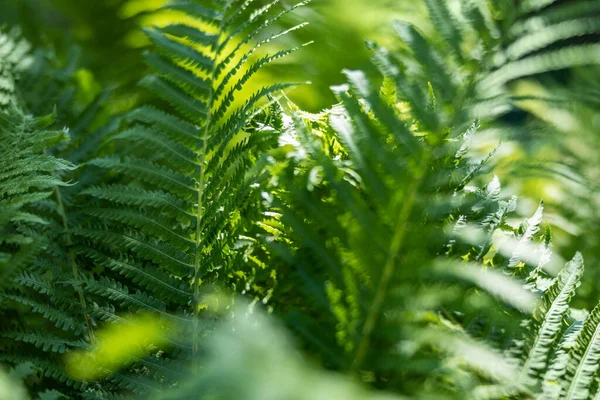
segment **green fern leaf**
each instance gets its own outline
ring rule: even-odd
[[[600,360],[600,318],[600,306],[596,306],[590,313],[584,322],[584,324],[571,351],[566,373],[562,381],[563,390],[560,397],[570,400],[581,400],[589,398],[591,388]]]
[[[583,273],[583,257],[578,253],[564,268],[554,282],[544,294],[542,307],[539,316],[535,315],[528,328],[530,332],[528,338],[534,338],[533,342],[526,339],[521,350],[524,362],[520,374],[520,379],[526,386],[536,387],[542,378],[542,373],[547,369],[549,357],[553,347],[562,330],[562,323],[569,310],[569,302],[574,295]]]

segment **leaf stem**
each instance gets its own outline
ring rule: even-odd
[[[68,247],[69,262],[70,262],[72,269],[73,276],[77,281],[80,277],[79,270],[72,247],[73,243],[70,229],[68,224],[68,220],[61,193],[59,188],[55,186],[55,194],[58,206],[58,210],[61,217],[66,236],[66,243]],[[85,320],[89,343],[93,345],[95,342],[95,336],[90,315],[85,311],[87,308],[87,304],[81,286],[75,286],[75,289],[78,295],[80,303],[84,311],[83,315]]]
[[[203,205],[205,181],[206,177],[206,153],[208,146],[208,142],[209,132],[212,120],[213,112],[215,90],[213,85],[216,78],[217,66],[217,60],[220,53],[218,44],[220,40],[216,40],[212,45],[211,49],[214,53],[212,60],[212,66],[209,79],[209,91],[207,105],[207,114],[203,132],[201,137],[202,143],[202,147],[200,157],[200,173],[198,182],[197,197],[195,249],[194,275],[192,280],[194,288],[193,315],[192,359],[194,359],[199,349],[197,340],[199,320],[200,292],[199,288],[200,280],[199,281],[202,232],[201,226],[204,215]],[[226,20],[223,14],[217,33],[219,39],[222,34]],[[229,2],[225,8],[226,10],[232,2]]]
[[[388,285],[396,269],[396,261],[403,244],[407,232],[406,225],[411,214],[416,200],[416,195],[430,157],[428,152],[424,152],[420,165],[418,167],[413,179],[405,193],[409,196],[403,203],[398,215],[392,239],[390,245],[386,261],[383,268],[381,278],[378,284],[376,292],[368,312],[362,331],[362,336],[356,351],[351,366],[351,371],[357,371],[363,362],[368,352],[372,334],[374,330],[386,296]]]

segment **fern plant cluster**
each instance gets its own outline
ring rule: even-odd
[[[524,99],[513,92],[514,85],[526,79],[554,79],[554,72],[598,64],[600,49],[594,39],[598,27],[588,13],[598,12],[596,2],[464,2],[459,14],[443,0],[424,0],[435,31],[428,35],[405,21],[392,25],[400,46],[395,52],[368,41],[371,65],[363,70],[343,70],[345,83],[331,88],[339,104],[317,115],[301,111],[284,94],[299,83],[275,83],[251,93],[247,89],[260,70],[304,46],[263,54],[259,49],[307,25],[279,29],[279,22],[308,1],[290,5],[277,0],[259,5],[250,0],[168,1],[161,10],[176,16],[172,23],[143,30],[151,44],[142,56],[152,73],[138,78],[143,94],[127,113],[111,113],[112,86],[82,97],[81,49],[74,48],[66,60],[47,49],[33,50],[16,28],[0,34],[0,188],[1,360],[32,398],[278,399],[283,398],[528,398],[585,399],[598,397],[599,307],[589,312],[569,307],[583,273],[583,257],[578,253],[566,263],[553,251],[550,227],[543,227],[544,202],[520,224],[514,224],[517,196],[508,196],[493,173],[497,147],[477,155],[472,144],[493,129],[502,130]]]

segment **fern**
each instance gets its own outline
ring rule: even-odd
[[[14,88],[12,103],[1,114],[3,143],[1,149],[4,162],[1,167],[2,179],[3,250],[7,255],[6,266],[2,265],[3,290],[2,297],[2,310],[6,323],[1,332],[5,360],[15,360],[14,355],[29,354],[42,360],[37,364],[47,378],[56,378],[76,389],[86,385],[67,378],[58,355],[76,348],[86,348],[94,341],[93,322],[87,311],[87,303],[79,284],[69,285],[68,280],[79,280],[81,269],[71,249],[73,242],[70,232],[76,207],[72,201],[76,179],[90,180],[76,163],[95,151],[90,149],[99,143],[107,131],[90,132],[90,127],[106,94],[102,94],[79,113],[66,117],[64,109],[72,107],[75,101],[73,87],[75,67],[70,66],[64,71],[59,64],[47,69],[37,69],[38,64],[46,65],[46,59],[26,54],[19,55],[29,60],[30,69],[20,71],[20,65],[13,64],[21,79]],[[23,96],[23,92],[33,81],[46,100],[55,101],[60,107],[32,101],[28,96],[33,95],[39,101],[33,90]],[[32,117],[24,109],[39,113],[52,112],[44,117]],[[73,129],[66,129],[61,122],[68,119],[73,125]],[[57,84],[53,76],[63,75],[61,84]],[[29,49],[22,41],[19,48]],[[56,117],[62,111],[64,120]],[[62,391],[72,393],[66,386]],[[18,317],[26,314],[25,320]],[[77,150],[71,143],[77,143]]]
[[[545,272],[555,265],[549,228],[541,235],[543,203],[519,226],[512,226],[511,216],[518,210],[516,196],[506,197],[496,176],[489,178],[498,156],[495,149],[476,158],[470,148],[473,141],[493,130],[505,131],[507,117],[529,96],[516,96],[512,84],[523,79],[551,79],[553,71],[599,64],[598,23],[585,13],[599,11],[593,2],[556,3],[547,0],[464,2],[453,8],[444,0],[424,0],[433,28],[429,35],[400,20],[392,25],[401,45],[397,54],[368,41],[373,64],[363,70],[343,70],[346,83],[331,88],[339,104],[317,115],[299,111],[282,93],[296,84],[274,83],[248,95],[247,87],[264,67],[302,48],[305,44],[265,54],[261,48],[304,27],[304,23],[280,29],[281,20],[308,1],[291,5],[275,0],[256,6],[252,0],[172,1],[159,10],[176,16],[177,23],[143,29],[150,44],[143,55],[150,72],[138,83],[143,94],[116,105],[111,88],[90,89],[75,48],[66,61],[43,48],[33,53],[17,31],[0,34],[0,200],[0,285],[4,325],[0,331],[1,360],[12,365],[33,361],[38,375],[29,388],[38,397],[109,398],[183,398],[194,396],[228,398],[302,395],[303,378],[316,383],[305,396],[381,398],[335,375],[323,375],[305,365],[265,318],[243,320],[260,304],[287,323],[301,343],[303,353],[330,369],[389,392],[418,397],[453,398],[469,393],[475,398],[588,398],[598,393],[598,307],[588,314],[569,308],[583,272],[583,259],[578,253],[554,279]],[[118,363],[90,367],[89,381],[67,374],[63,354],[93,358],[106,344],[95,331],[114,328],[136,331],[135,314],[151,314],[164,338],[144,342],[144,351]],[[215,330],[215,300],[222,289],[250,299],[250,305],[226,309],[235,315],[231,324]],[[265,365],[230,372],[219,359],[231,360],[232,351],[266,354]],[[247,389],[265,383],[265,376],[287,382],[282,365],[294,372],[286,391],[269,393]],[[116,99],[123,100],[132,71],[123,78]],[[125,7],[121,12],[127,26],[132,22]],[[135,103],[135,108],[122,115],[112,115]]]
[[[439,214],[420,199],[439,197],[441,203],[448,201],[458,191],[465,199],[456,204],[472,201],[459,188],[473,168],[460,154],[465,154],[464,143],[450,137],[445,129],[413,132],[411,126],[427,126],[422,121],[398,112],[382,100],[376,88],[361,71],[345,71],[350,84],[333,88],[344,108],[332,110],[326,117],[326,131],[297,115],[287,134],[296,136],[299,144],[278,160],[284,165],[276,165],[278,189],[271,205],[278,225],[265,220],[265,246],[287,266],[299,289],[286,286],[277,301],[290,307],[298,299],[304,299],[287,317],[291,325],[315,352],[328,360],[335,369],[362,374],[373,374],[404,393],[421,390],[409,385],[410,380],[394,381],[394,376],[419,373],[408,368],[400,372],[392,367],[418,361],[404,358],[401,352],[387,352],[388,344],[415,340],[414,346],[428,346],[434,343],[410,338],[431,337],[424,333],[433,327],[427,321],[428,310],[456,301],[452,289],[437,292],[440,282],[459,275],[466,285],[478,285],[495,297],[530,310],[530,301],[519,285],[508,279],[500,284],[497,278],[467,270],[461,275],[446,269],[434,270],[427,263],[435,260],[442,246],[439,235],[447,215]],[[504,221],[509,210],[499,198],[496,180],[477,197],[489,208],[497,207],[489,216],[481,215],[482,225],[490,236]],[[477,357],[470,358],[467,351],[458,355],[478,369]],[[433,103],[432,98],[413,98],[414,103]],[[336,143],[334,156],[326,153],[330,142]],[[523,298],[520,302],[513,298],[515,293],[522,293]],[[462,343],[463,338],[448,339]],[[454,163],[459,153],[459,167]],[[538,225],[537,218],[529,223]],[[484,245],[486,254],[490,245]],[[427,278],[436,275],[439,280]]]
[[[68,133],[64,130],[53,131],[45,129],[52,123],[54,116],[35,118],[25,114],[13,104],[10,109],[0,114],[0,129],[2,130],[3,144],[0,150],[4,163],[0,169],[0,197],[2,201],[2,263],[0,269],[4,288],[9,285],[12,278],[32,261],[45,245],[45,240],[42,234],[44,225],[49,225],[48,221],[31,207],[32,204],[50,197],[55,187],[69,185],[55,176],[58,172],[73,170],[75,165],[65,160],[46,155],[43,150],[68,140]]]
[[[497,345],[507,342],[505,331],[490,324],[491,313],[481,304],[478,310],[471,310],[462,302],[460,317],[446,311],[460,289],[446,288],[433,278],[459,277],[463,284],[475,284],[496,298],[509,304],[509,312],[533,310],[531,299],[513,279],[502,280],[489,273],[476,274],[477,266],[463,272],[442,268],[439,275],[431,271],[432,260],[439,256],[439,234],[445,221],[458,219],[455,235],[463,228],[475,228],[479,234],[477,240],[450,241],[448,255],[500,266],[511,276],[542,280],[541,269],[547,262],[547,252],[542,251],[536,266],[528,253],[541,221],[542,207],[517,230],[507,227],[507,218],[516,208],[516,197],[503,201],[497,177],[483,190],[469,184],[483,174],[493,152],[478,163],[463,162],[470,137],[478,126],[493,127],[505,104],[513,104],[508,83],[515,80],[560,69],[597,62],[593,54],[596,45],[555,49],[522,58],[530,52],[524,50],[514,63],[505,59],[502,48],[506,39],[478,6],[464,7],[474,28],[461,26],[442,0],[426,2],[439,37],[431,41],[410,24],[399,22],[393,26],[409,53],[404,59],[371,42],[374,66],[394,88],[399,105],[384,102],[388,97],[360,71],[345,71],[349,84],[332,88],[342,106],[320,117],[296,114],[288,143],[298,143],[276,164],[278,189],[272,202],[275,221],[265,221],[265,247],[279,258],[299,284],[286,286],[276,301],[285,306],[288,323],[330,367],[362,376],[379,385],[406,393],[420,392],[409,382],[418,380],[419,369],[411,369],[411,362],[440,366],[426,356],[417,361],[399,351],[389,352],[393,343],[402,343],[427,355],[427,346],[444,348],[444,340],[427,342],[425,331],[435,325],[427,311],[439,309],[439,320]],[[549,355],[547,342],[554,340],[580,273],[573,272],[572,280],[562,276],[545,301],[555,316],[544,322],[533,322],[530,329],[541,332],[539,342],[530,337],[519,348],[525,353],[522,370],[504,371],[513,381],[500,383],[498,390],[522,397],[537,389]],[[579,30],[553,29],[529,38],[533,52],[565,38],[577,37]],[[493,1],[489,11],[504,22],[524,17]],[[474,31],[484,52],[467,52],[463,37],[472,37]],[[477,356],[470,361],[467,350],[458,357],[477,370]],[[515,247],[498,243],[499,234],[511,235]],[[484,381],[468,386],[462,390],[485,390]],[[482,374],[493,380],[496,373],[488,370]],[[571,267],[575,272],[581,261],[575,258]],[[310,298],[312,303],[296,302],[295,298]],[[439,208],[425,206],[434,199]],[[445,206],[451,210],[450,215],[440,212]],[[313,332],[331,332],[316,336]],[[409,69],[401,62],[406,58]]]
[[[531,320],[525,321],[523,325],[526,329],[508,350],[510,359],[518,361],[520,380],[531,389],[534,397],[546,399],[587,399],[597,395],[597,387],[595,376],[598,366],[598,352],[597,333],[599,324],[597,307],[589,313],[584,313],[571,309],[569,305],[581,280],[583,269],[583,261],[580,254],[576,254],[555,279],[549,287],[542,290],[542,301],[539,308],[535,311]]]
[[[285,55],[286,51],[251,62],[250,57],[258,47],[290,31],[260,37],[271,25],[304,3],[291,7],[268,19],[266,15],[278,2],[256,9],[247,2],[215,2],[213,7],[207,8],[191,2],[172,2],[163,8],[199,19],[211,27],[206,30],[180,23],[144,31],[153,44],[153,51],[146,54],[146,61],[155,73],[144,78],[139,84],[156,95],[156,106],[144,105],[130,112],[124,120],[125,128],[113,138],[117,143],[129,143],[123,151],[87,162],[87,166],[104,178],[104,184],[87,186],[82,192],[87,204],[77,215],[80,224],[71,230],[76,244],[73,248],[79,262],[103,268],[102,277],[92,276],[72,281],[73,285],[80,285],[89,301],[99,304],[99,311],[115,308],[101,318],[115,320],[111,313],[147,311],[167,320],[185,325],[191,322],[193,357],[198,351],[202,325],[199,308],[206,290],[215,282],[234,288],[244,267],[235,249],[238,236],[253,230],[251,214],[258,213],[260,204],[257,198],[262,172],[253,166],[264,151],[276,144],[276,130],[247,130],[259,107],[274,94],[290,86],[286,84],[274,85],[261,90],[242,102],[233,102],[234,97],[263,66]],[[113,370],[115,382],[107,381],[104,390],[119,393],[123,389],[144,393],[144,385],[128,384],[129,379]],[[164,358],[186,361],[189,355],[169,351]],[[247,50],[244,46],[256,40],[256,46]],[[250,218],[241,220],[239,215],[247,213]]]
[[[0,31],[0,59],[2,60],[0,66],[0,107],[5,108],[10,104],[16,102],[15,96],[17,81],[21,73],[25,71],[30,65],[32,60],[29,54],[31,46],[21,35],[18,29],[13,29],[7,33],[4,29]]]
[[[544,308],[540,310],[543,314],[543,319],[533,319],[528,327],[530,331],[520,350],[523,354],[524,364],[521,369],[522,381],[529,386],[536,387],[540,380],[539,371],[543,372],[547,368],[549,353],[552,348],[551,344],[556,341],[561,330],[563,321],[568,314],[569,309],[568,304],[574,293],[583,272],[583,260],[579,253],[561,272],[552,285],[545,291],[543,300]],[[533,339],[533,342],[528,342]]]

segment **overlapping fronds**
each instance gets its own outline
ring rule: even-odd
[[[600,326],[598,306],[588,313],[570,308],[570,303],[580,282],[583,272],[583,260],[581,254],[577,253],[551,282],[549,286],[540,288],[542,300],[538,309],[534,311],[532,318],[523,322],[524,330],[507,350],[508,360],[519,368],[519,381],[528,388],[532,397],[542,399],[586,399],[598,397],[597,373],[600,359],[600,345],[597,340]]]
[[[479,349],[480,353],[467,351],[469,338],[455,331],[444,332],[443,326],[456,324],[455,330],[465,330],[471,318],[498,316],[494,311],[503,302],[514,311],[527,313],[533,310],[534,301],[518,281],[491,271],[480,271],[484,256],[489,256],[493,236],[505,226],[507,214],[515,209],[515,199],[502,201],[497,177],[482,190],[467,184],[484,172],[485,160],[472,162],[465,156],[470,138],[477,130],[479,122],[457,123],[462,132],[442,124],[436,117],[442,114],[431,89],[427,92],[414,85],[404,85],[394,63],[381,48],[375,56],[376,65],[396,80],[396,90],[412,104],[426,104],[419,114],[406,112],[395,103],[387,102],[384,94],[360,71],[345,71],[349,84],[333,88],[342,105],[319,118],[297,113],[286,134],[287,149],[273,166],[276,171],[277,189],[268,199],[273,209],[261,225],[265,231],[265,246],[291,269],[284,274],[298,283],[283,287],[276,295],[279,303],[284,304],[290,327],[333,368],[367,375],[376,381],[386,381],[385,386],[409,394],[424,389],[410,383],[419,381],[418,363],[430,363],[432,369],[445,369],[443,359],[435,356],[446,351],[488,379],[493,379],[498,370],[488,369],[478,358],[502,359],[483,344]],[[473,245],[464,246],[457,231],[449,239],[454,241],[445,247],[444,226],[454,218],[458,221],[455,231],[471,224],[480,236]],[[509,234],[519,237],[523,245],[533,239],[541,219],[541,209],[525,223],[521,233],[508,229]],[[466,287],[483,289],[487,293],[470,302],[459,295]],[[429,357],[406,350],[388,351],[403,344],[416,349],[430,349]],[[445,261],[444,254],[454,257],[473,258],[479,265]],[[448,313],[445,307],[463,307],[461,317]],[[503,376],[516,377],[516,371],[507,364]],[[441,334],[456,346],[447,346],[436,340]],[[505,254],[502,259],[510,267],[511,254]],[[517,394],[525,388],[508,384]],[[439,395],[450,387],[431,389]],[[440,332],[430,336],[425,332],[439,328]]]
[[[306,2],[284,8],[276,0],[260,8],[247,1],[215,1],[210,7],[193,2],[170,2],[161,9],[183,14],[187,22],[146,29],[145,33],[154,45],[144,57],[154,73],[141,80],[140,85],[155,95],[155,102],[135,109],[126,116],[121,132],[114,136],[116,150],[113,154],[91,160],[86,164],[98,176],[104,176],[104,183],[87,187],[81,192],[87,204],[77,215],[80,224],[71,230],[75,244],[73,251],[80,262],[102,268],[102,276],[91,276],[80,281],[84,294],[102,307],[115,307],[115,313],[145,311],[167,320],[185,324],[191,320],[193,354],[168,353],[164,359],[178,358],[184,363],[199,350],[196,340],[201,334],[200,310],[203,296],[215,284],[233,289],[245,287],[254,273],[245,255],[248,250],[239,244],[241,235],[251,235],[254,219],[260,219],[260,190],[265,180],[258,160],[277,143],[277,121],[260,122],[263,109],[272,109],[272,98],[292,84],[277,84],[266,87],[240,101],[246,85],[262,67],[297,49],[286,50],[250,61],[259,48],[291,31],[273,32],[272,27],[281,18]]]
[[[76,348],[84,348],[94,341],[92,318],[88,315],[87,304],[79,283],[81,268],[72,251],[73,242],[70,230],[76,223],[77,207],[74,199],[76,187],[94,179],[78,167],[78,163],[99,150],[99,145],[111,128],[96,130],[90,128],[96,119],[101,102],[107,98],[103,93],[79,110],[74,105],[78,88],[74,77],[77,67],[75,58],[65,69],[59,65],[48,65],[46,55],[42,52],[32,56],[28,53],[20,56],[26,57],[30,68],[21,71],[19,65],[9,64],[18,70],[20,79],[15,86],[11,102],[2,112],[0,126],[2,135],[0,175],[2,203],[0,215],[2,222],[2,310],[4,323],[1,332],[4,361],[13,362],[28,354],[41,360],[35,364],[42,375],[69,384],[62,393],[77,393],[85,384],[69,379],[62,369],[61,354]],[[34,117],[26,112],[39,114],[52,113],[43,117]],[[11,60],[11,52],[2,55]],[[65,123],[72,125],[73,129],[65,127]]]
[[[442,368],[434,356],[416,362],[410,356],[432,344],[410,338],[428,337],[419,332],[433,309],[441,313],[436,318],[495,345],[507,345],[506,325],[489,322],[490,309],[497,303],[456,298],[456,286],[439,283],[452,278],[476,286],[509,305],[510,312],[534,310],[534,302],[518,281],[490,273],[475,273],[482,265],[492,265],[517,278],[525,278],[541,291],[548,280],[541,271],[549,261],[548,242],[534,246],[542,219],[542,205],[518,229],[507,226],[508,215],[516,210],[516,196],[503,201],[497,177],[481,189],[471,183],[477,183],[493,153],[475,163],[463,161],[471,135],[481,126],[490,127],[512,101],[507,84],[519,78],[596,62],[593,55],[580,60],[573,54],[596,54],[593,46],[555,49],[520,59],[530,53],[525,51],[513,61],[502,61],[507,37],[489,16],[506,23],[522,16],[492,2],[484,13],[480,5],[464,4],[463,9],[473,24],[472,28],[460,22],[443,1],[426,1],[439,38],[430,40],[411,24],[399,22],[393,26],[410,54],[400,58],[372,42],[373,63],[384,77],[382,93],[361,71],[345,71],[349,84],[332,88],[342,106],[318,118],[297,113],[285,143],[295,144],[276,168],[278,189],[269,199],[275,211],[263,223],[268,249],[291,268],[288,273],[300,283],[285,287],[278,300],[289,310],[297,297],[303,299],[287,316],[291,327],[333,368],[361,374],[378,383],[409,393],[423,389],[410,386],[419,372],[409,365],[430,362],[430,369]],[[506,372],[513,382],[498,384],[508,393],[522,396],[530,393],[532,374],[540,378],[549,355],[546,342],[554,339],[579,275],[575,270],[572,280],[563,276],[550,292],[560,299],[547,322],[540,320],[529,329],[543,330],[541,343],[522,342],[526,365]],[[434,260],[441,255],[442,227],[449,219],[457,222],[446,246],[446,254],[481,264],[465,273],[459,263],[430,270]],[[546,34],[531,39],[538,51],[553,42]],[[477,51],[467,52],[466,36],[477,40]],[[459,315],[446,311],[460,300],[464,300]],[[414,350],[385,351],[400,342]],[[552,308],[555,297],[544,299],[545,309]],[[494,373],[485,370],[482,375],[494,381]],[[578,257],[570,265],[574,271],[581,261]],[[451,380],[457,385],[465,384],[458,378]],[[465,307],[478,303],[477,311]],[[558,38],[571,35],[552,32]],[[478,369],[474,358],[470,367]]]
[[[46,155],[44,150],[70,139],[67,130],[46,130],[55,117],[51,115],[40,118],[25,115],[22,110],[11,104],[10,109],[0,113],[0,127],[2,138],[0,152],[3,162],[0,168],[0,195],[2,210],[0,214],[0,225],[2,229],[1,244],[2,248],[0,270],[3,288],[10,285],[14,276],[33,261],[35,257],[46,245],[46,241],[42,234],[45,225],[50,223],[32,205],[50,197],[56,187],[68,185],[57,177],[57,173],[74,169],[75,165],[65,160]]]
[[[549,356],[555,342],[558,338],[563,327],[563,322],[569,315],[569,302],[575,293],[583,272],[583,261],[581,255],[577,254],[573,260],[569,262],[549,288],[544,291],[543,304],[538,313],[527,325],[528,331],[519,347],[520,356],[514,355],[523,361],[521,369],[521,379],[524,384],[533,387],[538,386],[543,374],[547,369]]]
[[[569,308],[584,270],[579,252],[555,278],[550,275],[560,258],[553,254],[549,227],[542,232],[544,202],[522,214],[515,196],[507,196],[493,172],[496,148],[474,157],[469,146],[488,130],[506,125],[503,119],[531,95],[513,92],[513,84],[524,79],[552,78],[553,71],[600,64],[599,29],[594,2],[514,1],[464,1],[451,8],[445,0],[424,0],[433,28],[427,35],[410,23],[396,22],[393,27],[402,49],[396,54],[370,41],[371,69],[342,71],[347,83],[331,88],[339,104],[318,115],[304,113],[282,100],[293,83],[275,83],[248,95],[248,89],[260,70],[304,46],[264,54],[263,48],[306,24],[280,29],[282,19],[309,1],[198,0],[166,2],[159,12],[177,16],[172,23],[143,30],[151,45],[143,56],[151,72],[139,81],[144,95],[129,100],[145,104],[114,118],[105,108],[112,90],[92,88],[96,82],[80,67],[77,49],[66,62],[44,50],[29,56],[29,45],[14,31],[0,34],[0,299],[4,323],[0,331],[0,361],[12,364],[35,363],[32,395],[96,399],[115,398],[286,398],[299,393],[306,380],[315,384],[301,394],[313,398],[385,398],[343,378],[308,368],[265,317],[245,318],[261,304],[276,318],[283,318],[300,341],[302,352],[323,366],[394,394],[428,398],[551,398],[586,399],[598,395],[600,307],[589,313]],[[222,298],[210,295],[223,289],[250,298],[250,305],[225,308],[234,320],[211,337]],[[231,365],[249,361],[259,352],[263,362],[230,370]],[[282,382],[264,391],[268,377]],[[522,225],[513,224],[518,209]],[[129,71],[124,86],[136,72]]]
[[[38,367],[47,362],[50,368],[43,371],[50,376],[61,376],[61,381],[70,381],[65,375],[60,375],[56,357],[52,353],[61,354],[72,348],[84,346],[85,342],[72,338],[83,336],[83,324],[80,314],[69,309],[69,303],[49,303],[48,299],[60,292],[49,277],[48,270],[32,270],[33,265],[56,249],[55,237],[61,230],[57,228],[55,220],[47,212],[46,207],[54,208],[54,198],[60,189],[73,184],[61,178],[75,169],[76,165],[67,160],[50,155],[50,150],[70,140],[68,129],[50,129],[55,119],[53,114],[38,118],[26,114],[19,104],[10,103],[8,109],[0,112],[0,156],[3,161],[0,167],[0,241],[1,254],[0,267],[1,288],[0,299],[3,323],[0,333],[3,350],[1,360],[11,362],[32,361],[25,356],[30,348],[33,356],[38,351],[47,354]],[[62,335],[54,336],[48,328],[42,330],[43,321],[56,328]],[[24,325],[18,322],[25,315],[31,315],[30,324]],[[22,356],[18,360],[15,355]]]

